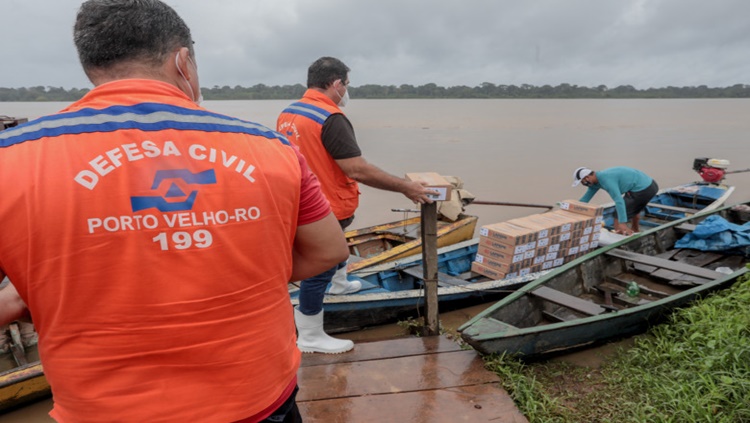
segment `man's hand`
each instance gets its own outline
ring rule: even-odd
[[[407,181],[406,184],[407,184],[403,194],[408,198],[415,203],[422,204],[430,204],[434,202],[428,195],[436,195],[440,194],[436,191],[426,188],[425,184],[419,182],[413,181]]]

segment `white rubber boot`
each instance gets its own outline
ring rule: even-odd
[[[328,292],[330,294],[338,295],[342,295],[354,293],[360,290],[362,285],[360,281],[349,281],[347,278],[347,274],[346,267],[342,267],[341,269],[337,270],[332,279],[332,285]]]
[[[296,308],[294,310],[295,323],[297,328],[298,334],[297,344],[299,349],[304,353],[312,353],[316,352],[320,353],[335,354],[342,353],[353,349],[354,343],[350,340],[339,339],[331,337],[324,332],[323,323],[323,310],[316,315],[311,316],[305,315]]]

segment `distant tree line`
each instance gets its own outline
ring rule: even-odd
[[[442,87],[432,83],[417,86],[404,84],[398,86],[369,84],[350,88],[350,94],[353,98],[368,99],[451,99],[466,98],[489,99],[557,99],[656,98],[750,98],[750,85],[738,84],[727,87],[708,87],[704,85],[685,87],[673,87],[638,89],[630,85],[623,85],[613,88],[602,85],[595,87],[587,87],[568,84],[535,86],[527,84],[517,85],[498,85],[487,82],[475,87],[463,86]],[[227,86],[201,89],[206,100],[234,100],[295,99],[301,97],[306,88],[302,84],[277,86],[258,84],[251,87]],[[89,89],[65,89],[60,87],[38,86],[25,88],[0,88],[0,101],[75,101],[87,93]]]

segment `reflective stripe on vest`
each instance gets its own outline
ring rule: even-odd
[[[201,110],[195,110],[162,104],[150,103],[142,103],[132,106],[114,106],[100,110],[88,109],[49,116],[0,132],[0,148],[37,139],[62,135],[101,132],[112,132],[124,129],[135,129],[143,131],[159,131],[167,129],[194,130],[210,132],[242,133],[278,140],[285,144],[291,145],[282,135],[261,125]]]

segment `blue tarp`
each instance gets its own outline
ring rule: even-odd
[[[686,248],[704,251],[724,251],[736,249],[745,254],[750,251],[750,222],[743,225],[734,224],[719,216],[714,215],[707,218],[697,225],[694,231],[686,235],[675,244],[675,248]]]

